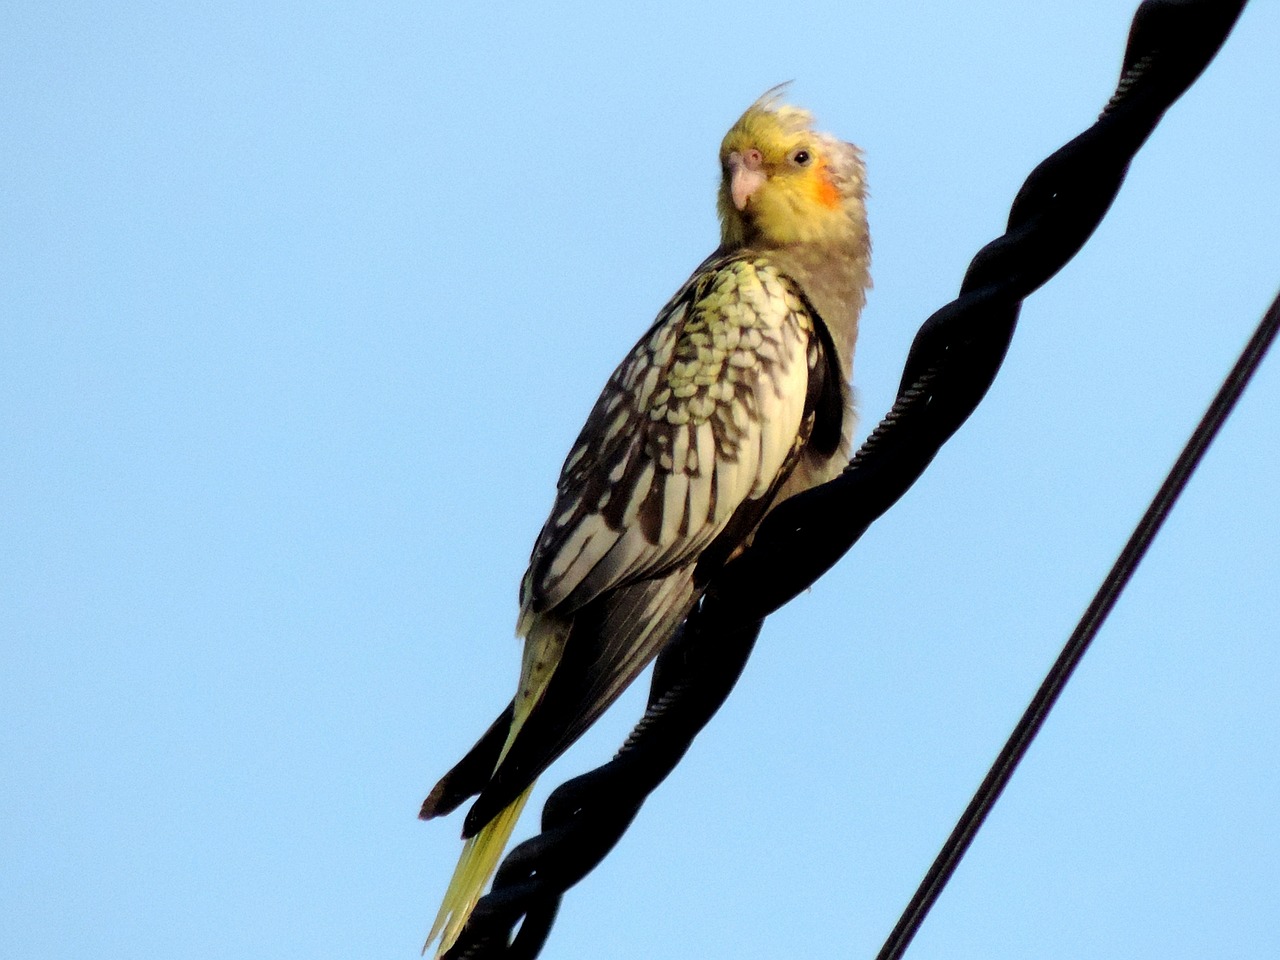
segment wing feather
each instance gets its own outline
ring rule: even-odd
[[[807,356],[816,339],[814,320],[794,284],[765,258],[740,256],[711,261],[688,282],[611,377],[562,470],[556,502],[536,544],[522,588],[522,618],[555,609],[567,615],[607,591],[688,564],[720,534],[743,502],[767,497],[793,462],[802,433],[810,367]]]

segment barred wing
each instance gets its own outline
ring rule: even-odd
[[[711,260],[680,291],[608,381],[562,470],[554,508],[538,539],[521,590],[521,634],[535,615],[549,611],[568,616],[610,589],[660,575],[696,559],[726,528],[741,505],[768,498],[791,468],[812,427],[816,397],[829,374],[817,322],[796,285],[761,255]]]

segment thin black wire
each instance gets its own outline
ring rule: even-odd
[[[1016,326],[1022,299],[1048,280],[1082,247],[1110,206],[1133,158],[1169,106],[1194,82],[1225,39],[1245,0],[1145,0],[1134,18],[1119,86],[1097,123],[1041,163],[1028,178],[1012,204],[1007,233],[979,251],[966,274],[959,297],[925,321],[909,353],[896,402],[840,478],[784,503],[766,518],[749,549],[713,578],[703,599],[657,660],[645,715],[613,760],[556,788],[544,806],[540,834],[512,849],[448,956],[449,960],[533,960],[544,945],[564,892],[594,868],[619,840],[649,794],[665,779],[731,691],[753,647],[764,617],[812,584],[915,482],[946,442],[976,408],[997,374]]]
[[[1280,294],[1264,316],[1138,524],[1071,636],[967,807],[875,960],[897,960],[902,956],[1028,750],[1070,678],[1129,581],[1184,488],[1280,331]]]

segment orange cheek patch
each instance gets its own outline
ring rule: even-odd
[[[814,170],[814,194],[817,201],[823,206],[834,211],[840,204],[840,196],[837,188],[828,175],[824,164]]]

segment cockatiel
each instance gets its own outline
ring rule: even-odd
[[[721,244],[679,290],[610,378],[563,466],[553,509],[537,540],[521,588],[517,634],[525,640],[518,690],[510,706],[459,764],[436,785],[421,808],[424,819],[447,813],[478,792],[464,825],[465,846],[426,944],[441,936],[437,958],[453,945],[494,870],[537,776],[592,723],[659,652],[700,597],[710,576],[748,543],[763,516],[782,499],[835,477],[848,462],[854,417],[850,380],[858,319],[869,283],[870,242],[865,213],[864,167],[857,147],[814,130],[810,113],[782,103],[780,87],[755,102],[730,129],[719,148]]]

